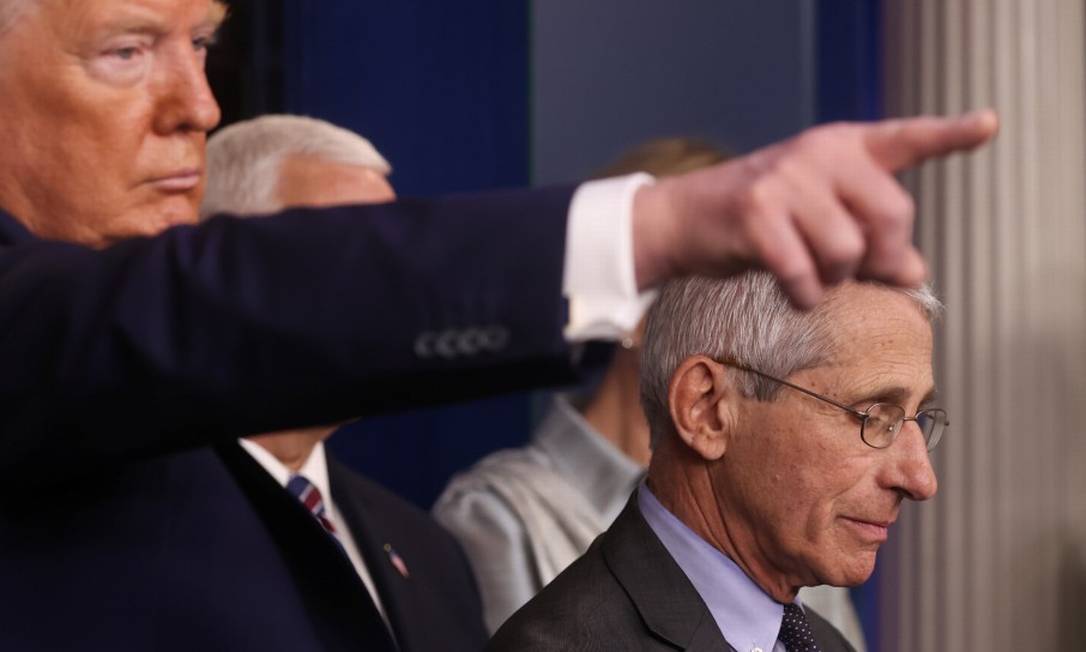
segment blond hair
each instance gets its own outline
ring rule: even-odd
[[[704,141],[686,137],[670,137],[646,141],[627,150],[612,163],[602,169],[594,177],[601,178],[630,174],[636,172],[646,172],[656,177],[678,175],[725,161],[731,157],[727,152]]]

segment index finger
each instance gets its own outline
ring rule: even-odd
[[[925,116],[882,121],[866,126],[865,143],[875,161],[889,171],[893,172],[916,165],[931,157],[941,157],[957,151],[972,149],[990,140],[998,130],[998,117],[992,109],[983,109],[954,117]]]

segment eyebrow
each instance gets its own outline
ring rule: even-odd
[[[173,27],[155,16],[134,10],[131,14],[118,17],[102,25],[95,33],[95,37],[99,39],[122,34],[142,34],[152,36],[160,36],[169,33]],[[222,26],[228,16],[229,8],[223,3],[215,0],[209,7],[206,17],[194,27],[194,31],[209,29],[216,31]]]
[[[912,393],[909,389],[901,386],[879,388],[859,393],[865,397],[861,401],[873,400],[874,402],[889,403],[898,405],[902,405]],[[936,399],[936,391],[934,387],[927,391],[923,398],[918,405],[921,409],[930,405]]]
[[[215,29],[219,29],[229,16],[229,7],[226,3],[219,0],[213,0],[209,8],[208,16],[201,26],[209,26]]]

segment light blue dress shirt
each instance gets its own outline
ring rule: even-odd
[[[641,512],[650,527],[688,578],[708,608],[725,640],[739,652],[786,652],[785,646],[777,640],[783,617],[783,605],[775,601],[758,586],[729,558],[690,529],[662,505],[643,482],[638,490],[638,504]]]

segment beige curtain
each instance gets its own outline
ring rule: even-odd
[[[919,241],[948,310],[937,336],[936,364],[942,403],[950,410],[951,429],[934,456],[941,492],[929,503],[908,507],[882,557],[880,587],[881,651],[971,650],[1086,650],[1086,200],[1085,13],[1082,0],[884,0],[886,110],[889,115],[954,112],[987,105],[999,109],[1003,127],[996,143],[982,153],[927,167],[906,179],[917,196]]]

